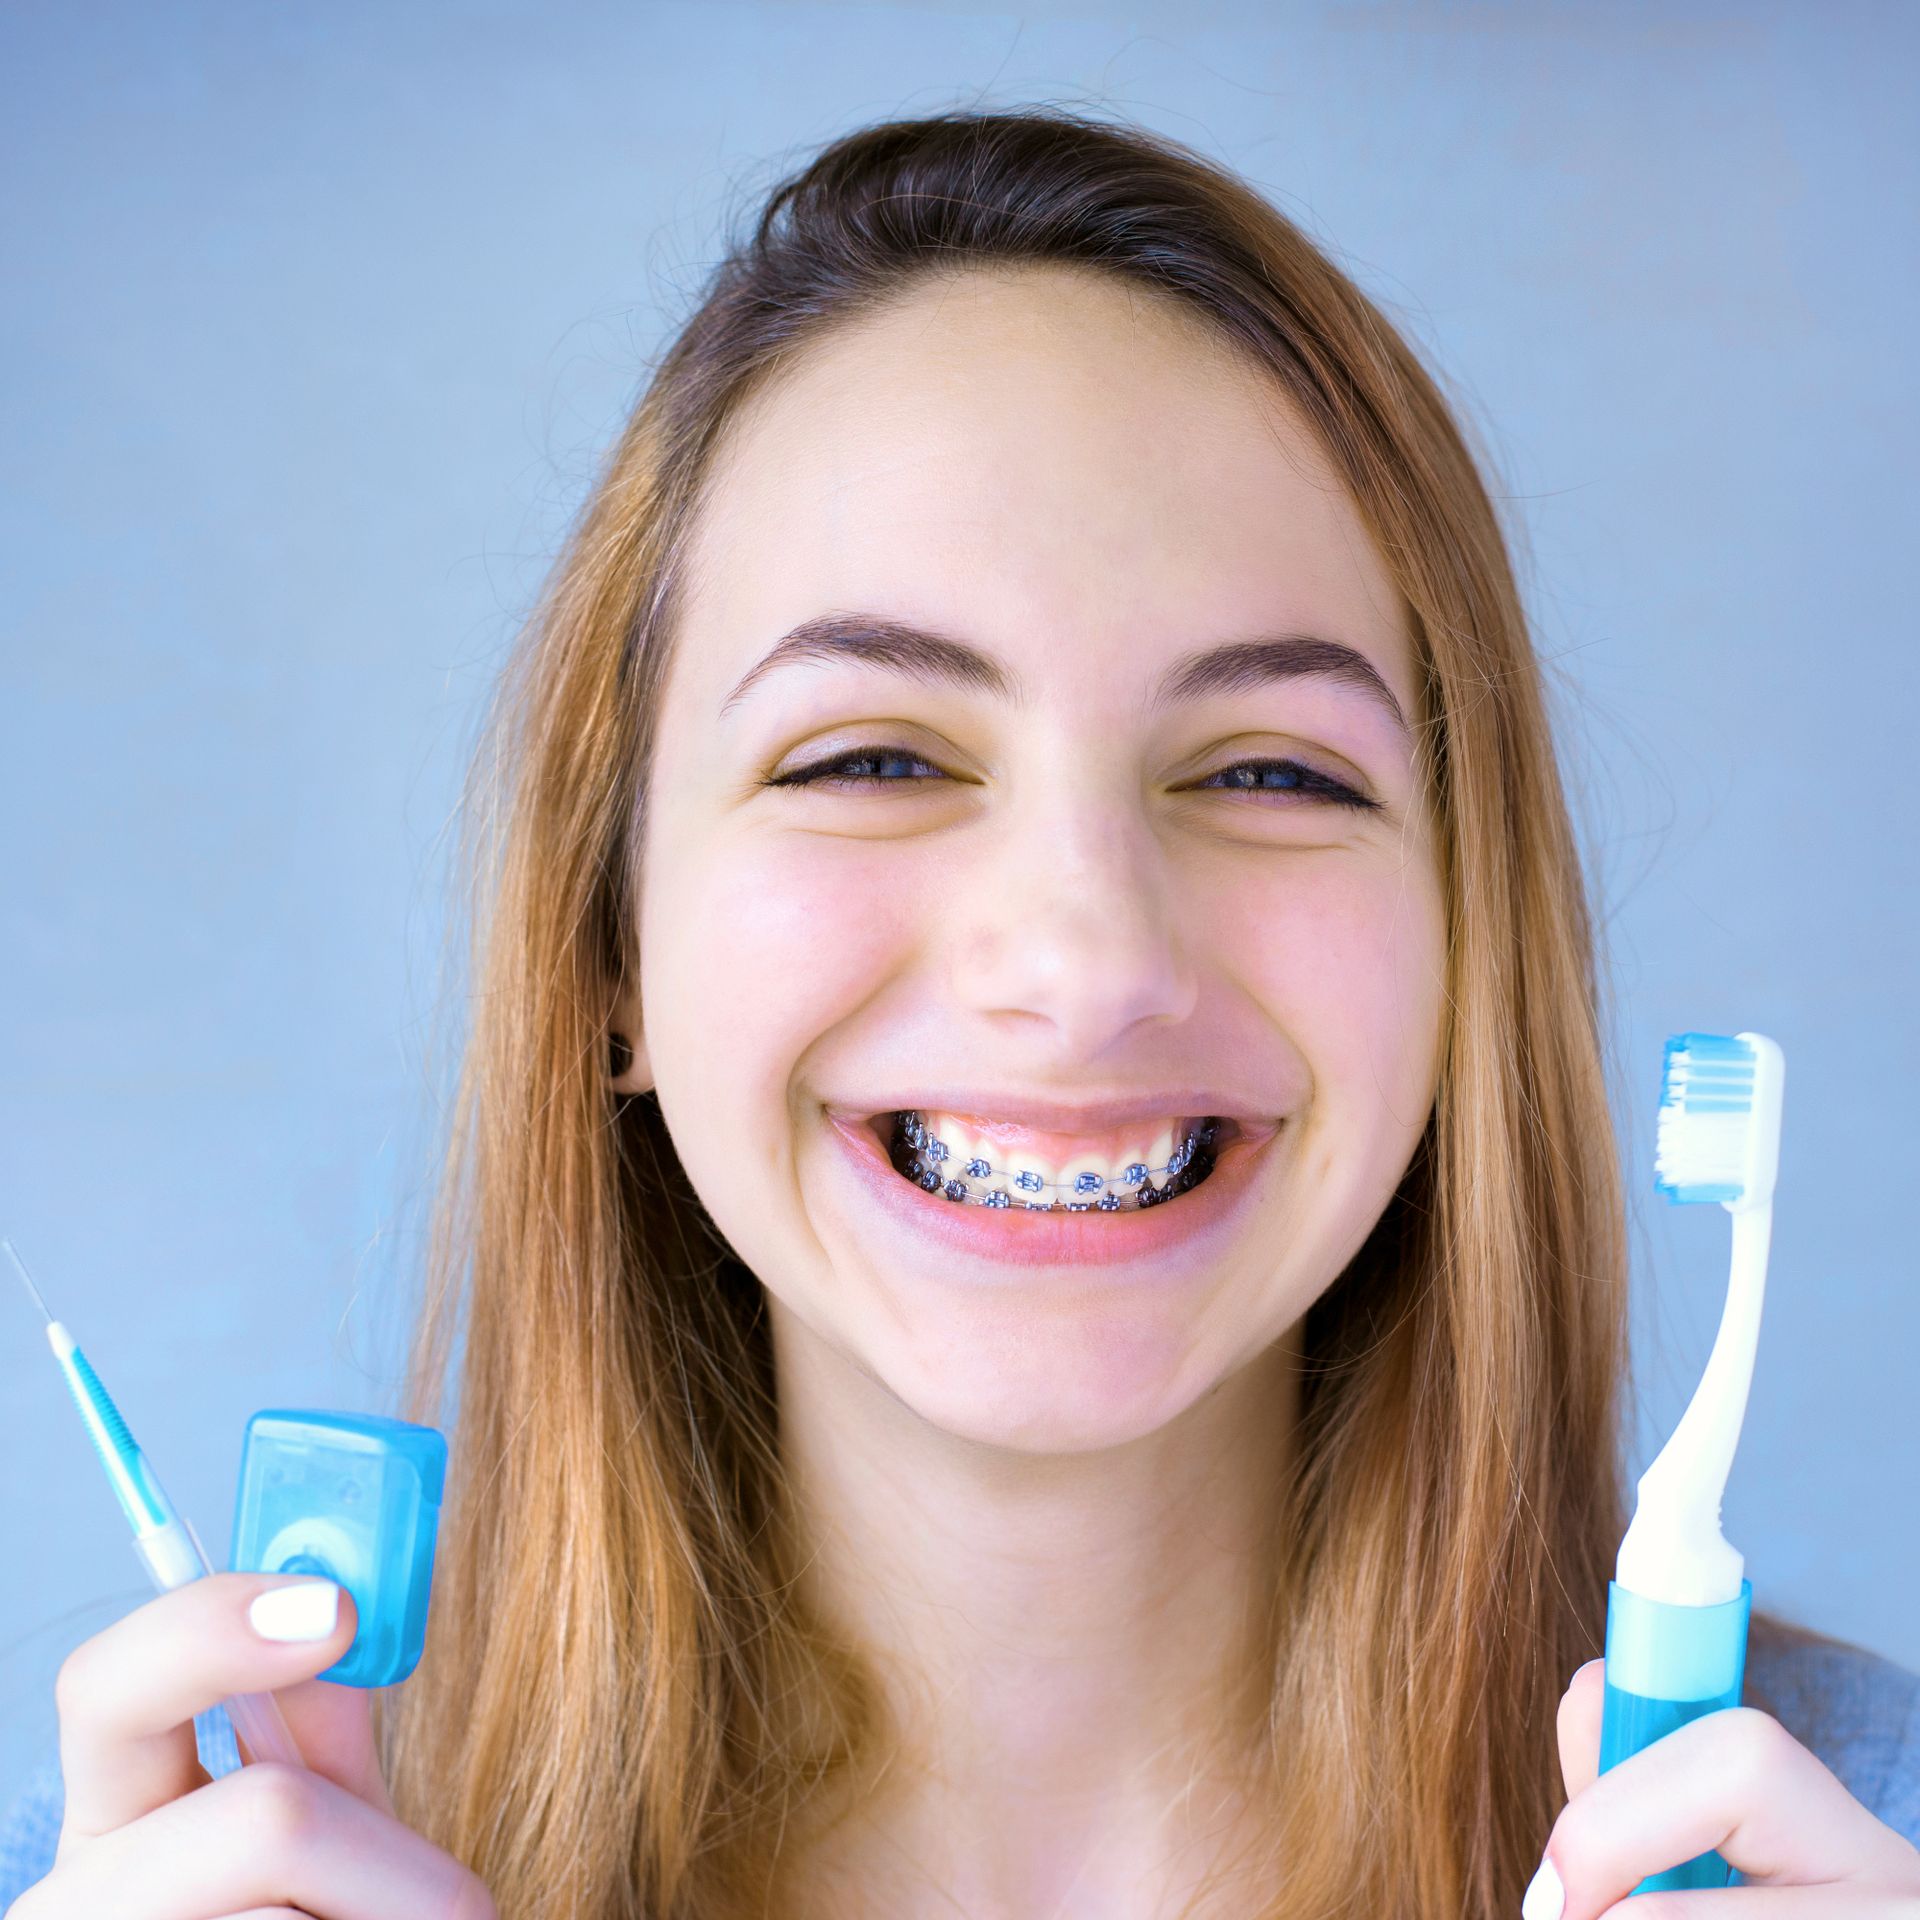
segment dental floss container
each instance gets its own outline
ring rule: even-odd
[[[357,1633],[345,1656],[318,1677],[340,1684],[371,1689],[396,1684],[411,1675],[423,1650],[447,1454],[446,1439],[437,1429],[382,1416],[325,1411],[273,1409],[254,1413],[246,1425],[229,1565],[235,1571],[325,1576],[350,1591],[358,1613]]]

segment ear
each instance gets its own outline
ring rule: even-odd
[[[654,1083],[641,1020],[638,994],[623,993],[616,997],[607,1026],[606,1051],[603,1057],[614,1091],[623,1094],[636,1094],[650,1091]],[[624,1039],[633,1056],[623,1072],[612,1072],[614,1034]]]

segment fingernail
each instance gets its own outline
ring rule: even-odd
[[[1544,1857],[1523,1897],[1522,1920],[1561,1920],[1565,1904],[1564,1887],[1550,1859]]]
[[[339,1587],[327,1580],[309,1580],[261,1592],[247,1609],[252,1627],[263,1638],[277,1642],[310,1642],[325,1639],[334,1631],[338,1617]]]

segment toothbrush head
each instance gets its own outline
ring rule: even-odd
[[[1656,1123],[1655,1186],[1676,1204],[1718,1201],[1734,1212],[1771,1205],[1779,1158],[1784,1058],[1778,1043],[1754,1031],[1727,1036],[1689,1032],[1666,1041],[1661,1098]]]

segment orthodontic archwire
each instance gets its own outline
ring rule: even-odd
[[[1088,1169],[1069,1181],[1048,1181],[1030,1170],[997,1169],[978,1155],[969,1159],[957,1169],[964,1179],[947,1176],[939,1170],[952,1156],[950,1145],[929,1132],[917,1112],[908,1112],[897,1123],[900,1138],[912,1152],[919,1170],[910,1175],[925,1192],[942,1193],[947,1200],[1007,1209],[1016,1203],[1004,1187],[976,1195],[965,1183],[1001,1176],[1029,1197],[1050,1189],[1081,1198],[1059,1200],[1027,1198],[1019,1203],[1026,1211],[1112,1211],[1124,1208],[1128,1200],[1102,1176]],[[1135,1161],[1119,1174],[1137,1208],[1156,1205],[1172,1195],[1172,1180],[1188,1170],[1201,1151],[1211,1144],[1215,1129],[1210,1121],[1194,1128],[1173,1150],[1167,1165],[1157,1168]],[[1149,1182],[1164,1175],[1169,1184],[1156,1189]]]

